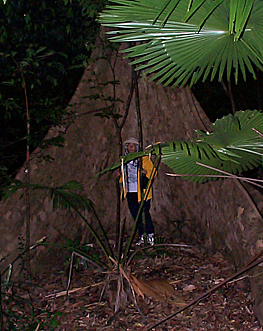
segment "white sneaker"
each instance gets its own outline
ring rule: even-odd
[[[147,243],[151,245],[154,245],[154,233],[149,233],[151,234],[147,234]]]
[[[144,245],[144,237],[145,236],[141,235],[139,241],[135,244],[138,246],[142,245],[143,243]]]

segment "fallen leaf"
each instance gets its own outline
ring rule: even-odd
[[[185,292],[191,292],[197,288],[193,285],[189,285],[183,288],[184,293]]]
[[[130,274],[131,282],[131,283],[136,285],[136,289],[134,289],[137,294],[136,290],[138,289],[140,290],[141,296],[146,295],[158,301],[164,302],[168,302],[168,303],[178,307],[182,307],[186,305],[186,304],[183,298],[179,295],[175,289],[167,280],[163,279],[159,280],[143,279],[138,279],[134,276]]]

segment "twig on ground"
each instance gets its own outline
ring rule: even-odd
[[[104,284],[104,282],[100,282],[95,284],[94,284],[83,287],[76,288],[68,291],[63,291],[47,295],[46,297],[45,295],[45,299],[54,298],[56,298],[67,295],[67,293],[70,294],[83,290],[87,289],[91,287],[94,287],[99,286],[103,284]]]
[[[192,301],[188,304],[182,308],[178,309],[176,312],[170,315],[151,326],[146,329],[146,331],[149,331],[156,327],[172,318],[178,314],[182,312],[191,307],[200,301],[204,299],[221,287],[234,279],[244,273],[255,267],[261,263],[263,263],[263,259],[259,260],[259,261],[251,263],[243,268],[239,271],[232,275],[228,277],[223,281],[219,284],[210,289],[206,292]],[[252,261],[254,260],[253,258]]]

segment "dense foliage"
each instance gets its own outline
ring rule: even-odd
[[[256,74],[254,66],[262,70],[263,52],[261,37],[263,32],[262,25],[263,8],[262,1],[256,0],[239,1],[229,0],[222,0],[212,3],[208,1],[170,0],[166,1],[152,0],[125,1],[121,0],[113,0],[100,15],[100,23],[113,28],[111,40],[118,42],[140,42],[125,50],[128,54],[127,56],[133,60],[132,64],[138,64],[137,70],[144,70],[151,75],[150,80],[154,80],[165,85],[182,86],[189,84],[193,86],[197,81],[216,80],[221,81],[224,73],[229,81],[232,73],[236,84],[241,77],[246,80],[248,71],[256,80]]]
[[[229,98],[231,108],[225,107],[225,101],[211,98],[211,92],[209,102],[211,106],[210,112],[217,118],[232,111],[234,115],[215,122],[213,129],[220,127],[218,134],[212,133],[206,134],[196,141],[187,142],[181,141],[171,141],[164,144],[154,146],[154,153],[162,156],[162,161],[171,167],[175,174],[188,174],[195,177],[189,179],[200,182],[208,180],[197,176],[211,175],[209,167],[217,173],[221,172],[236,173],[249,170],[261,165],[262,150],[261,137],[262,133],[261,121],[262,113],[256,111],[236,112],[237,108],[243,105],[247,108],[251,108],[246,102],[242,95],[246,94],[251,99],[259,99],[253,103],[261,109],[260,83],[252,85],[247,83],[247,78],[252,78],[259,83],[262,79],[258,71],[262,71],[263,53],[261,38],[262,32],[262,16],[263,8],[262,1],[254,0],[243,1],[227,0],[220,0],[213,3],[209,1],[173,0],[155,1],[143,0],[134,1],[128,0],[112,0],[100,15],[100,21],[103,25],[113,28],[110,32],[110,40],[114,42],[127,43],[128,47],[123,50],[132,61],[132,65],[136,66],[136,70],[142,70],[150,76],[150,81],[154,80],[165,85],[182,86],[188,85],[192,86],[201,81],[211,83],[208,90],[212,90],[212,82],[217,80]],[[238,87],[233,94],[231,81],[237,83],[241,80],[246,82],[242,89]],[[206,169],[201,169],[199,163],[204,161]],[[234,93],[237,100],[242,102],[235,102]],[[221,109],[219,114],[217,103]],[[200,94],[205,94],[204,88]]]
[[[95,21],[95,17],[103,5],[103,0],[81,0],[45,0],[41,1],[31,0],[0,0],[0,131],[0,165],[1,175],[12,174],[25,161],[26,146],[29,142],[31,150],[39,144],[45,135],[49,127],[55,125],[60,125],[62,118],[65,114],[65,108],[74,92],[88,59],[96,34],[98,25]],[[30,118],[30,135],[28,137],[27,124],[29,117],[25,116],[28,110]],[[56,140],[49,143],[60,144],[64,141],[62,136]]]
[[[125,52],[137,69],[149,74],[149,79],[165,85],[191,85],[197,98],[212,121],[231,112],[242,109],[262,109],[262,104],[260,91],[262,80],[262,59],[263,50],[261,41],[263,9],[262,1],[254,0],[243,1],[227,0],[212,1],[171,0],[155,1],[143,0],[134,1],[128,0],[112,0],[100,15],[100,20],[103,25],[111,27],[110,37],[111,41],[131,43],[129,49],[126,44]]]

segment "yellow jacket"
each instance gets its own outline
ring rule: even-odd
[[[149,179],[151,176],[152,178],[156,177],[157,173],[157,171],[154,167],[152,162],[148,156],[143,156],[142,159],[142,170],[146,170],[147,172],[146,177]],[[123,182],[123,176],[121,176],[120,179],[120,183],[124,183],[123,184],[121,195],[121,198],[122,196],[125,200],[127,194],[127,190],[125,181]],[[140,177],[139,170],[139,166],[138,169],[138,174],[137,178],[138,178],[137,182],[138,202],[142,201],[141,200]],[[149,188],[148,189],[147,200],[152,199],[152,186]],[[146,195],[145,189],[143,190],[145,194]]]

